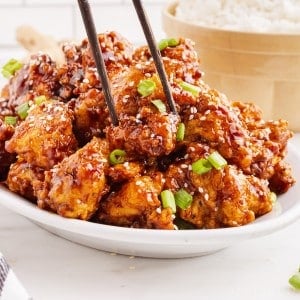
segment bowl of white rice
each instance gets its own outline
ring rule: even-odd
[[[300,0],[186,0],[169,3],[163,11],[162,23],[167,36],[174,37],[185,37],[193,40],[205,75],[203,79],[213,88],[217,89],[227,95],[231,99],[257,103],[262,110],[265,119],[285,119],[289,121],[289,125],[292,130],[300,131],[300,119],[298,111],[300,107]]]

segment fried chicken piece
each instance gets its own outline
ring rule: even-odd
[[[168,47],[161,51],[162,58],[167,75],[168,74],[170,83],[174,83],[174,78],[182,80],[188,82],[193,83],[199,80],[202,76],[202,72],[200,67],[199,58],[194,48],[194,42],[189,39],[180,38],[177,47]],[[143,46],[136,49],[133,55],[133,60],[138,64],[147,64],[145,65],[153,64],[153,60],[148,47],[147,46]]]
[[[13,135],[6,143],[6,150],[10,153],[16,153],[27,162],[32,165],[46,169],[49,169],[59,162],[65,157],[69,155],[75,151],[77,147],[77,142],[72,131],[72,122],[74,118],[71,110],[63,103],[55,100],[43,101],[40,105],[35,105],[30,108],[26,119],[17,126]]]
[[[184,210],[179,208],[179,216],[184,220],[193,224],[198,228],[213,228],[244,225],[252,221],[258,216],[262,215],[268,212],[272,209],[272,204],[270,192],[267,181],[253,176],[244,174],[234,166],[228,165],[220,170],[213,169],[205,174],[199,175],[193,172],[189,166],[193,160],[193,156],[198,159],[206,157],[207,151],[212,151],[201,145],[194,143],[188,151],[188,159],[187,161],[171,165],[165,175],[166,179],[165,187],[174,191],[176,191],[182,188],[193,195],[193,201],[191,207]]]
[[[23,103],[34,99],[36,96],[43,95],[47,98],[55,98],[55,93],[58,87],[58,82],[56,64],[51,59],[48,55],[40,53],[31,56],[29,62],[23,65],[23,67],[19,70],[16,73],[10,80],[8,86],[8,91],[7,95],[9,100],[8,102],[8,106],[12,111],[16,111],[16,108]]]
[[[19,194],[33,202],[36,202],[35,188],[44,180],[44,169],[37,167],[31,165],[21,159],[11,165],[10,169],[8,174],[6,183],[7,183],[9,189],[14,192]]]
[[[82,93],[86,93],[89,89],[94,88],[101,90],[102,86],[98,75],[95,63],[89,43],[88,39],[84,39],[80,45],[67,44],[62,47],[65,54],[66,63],[59,68],[58,69],[58,74],[60,86],[59,91],[59,96],[66,100],[76,97]],[[126,67],[130,65],[132,60],[133,46],[129,41],[116,32],[106,32],[108,33],[99,34],[98,37],[99,42],[103,55],[104,61],[109,79],[113,82],[113,78],[123,72]]]
[[[201,94],[199,101],[196,105],[190,108],[190,110],[185,112],[184,118],[186,126],[186,137],[187,141],[203,141],[219,151],[224,157],[244,170],[249,170],[252,160],[252,155],[251,148],[247,147],[250,139],[247,131],[243,124],[239,119],[237,113],[230,107],[230,101],[226,99],[226,97],[214,90],[209,90],[208,94]]]
[[[38,206],[41,208],[49,209],[64,217],[72,218],[76,218],[84,220],[89,220],[98,208],[98,205],[101,199],[108,191],[105,175],[105,169],[107,168],[108,146],[106,141],[95,137],[90,142],[73,154],[66,158],[60,163],[56,165],[49,171],[45,171],[45,181],[40,189],[36,193],[38,197]]]
[[[186,137],[187,141],[201,141],[208,144],[213,148],[217,149],[229,162],[236,165],[240,168],[247,174],[253,174],[258,177],[264,179],[269,179],[274,173],[274,168],[285,155],[287,143],[292,134],[287,127],[287,123],[281,120],[265,122],[261,119],[260,110],[256,111],[255,106],[251,105],[250,109],[245,108],[245,105],[241,105],[241,111],[237,102],[234,105],[223,95],[214,90],[209,90],[208,92],[200,95],[198,103],[185,113],[184,117],[186,125]]]
[[[134,49],[132,44],[125,38],[117,32],[113,31],[98,35],[99,44],[100,44],[103,55],[104,60],[107,70],[110,75],[115,74],[121,70],[126,66],[130,65]],[[83,68],[95,67],[95,63],[93,58],[88,39],[84,39],[81,45],[82,53],[82,62]]]
[[[157,175],[157,177],[153,179],[148,176],[138,176],[125,183],[121,186],[120,190],[112,192],[100,205],[98,216],[101,223],[119,226],[141,228],[168,229],[174,229],[172,214],[171,208],[162,209],[158,196],[162,189],[162,184],[161,175]]]
[[[137,155],[137,157],[156,157],[171,153],[174,150],[176,142],[176,135],[178,118],[174,115],[170,114],[153,113],[151,109],[143,107],[140,112],[140,119],[132,118],[125,119],[120,120],[119,126],[111,127],[107,130],[107,138],[112,149],[116,148],[123,149],[131,156]]]

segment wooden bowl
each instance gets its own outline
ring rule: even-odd
[[[177,1],[168,5],[163,11],[162,18],[163,28],[168,36],[189,38],[193,40],[201,61],[202,68],[205,74],[204,80],[212,87],[217,89],[227,95],[229,99],[257,103],[262,110],[265,119],[285,119],[289,121],[290,128],[295,131],[300,131],[300,119],[298,111],[300,107],[300,34],[253,33],[209,28],[182,21],[175,17]]]

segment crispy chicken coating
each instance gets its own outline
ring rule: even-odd
[[[158,175],[154,180],[148,176],[137,176],[122,185],[120,190],[113,192],[100,204],[99,217],[100,222],[107,224],[129,227],[144,228],[167,229],[174,229],[172,214],[171,209],[162,209],[160,200],[158,198],[158,194],[161,192],[162,186],[161,176]]]
[[[13,135],[6,143],[6,150],[10,153],[16,153],[27,162],[35,166],[40,167],[45,169],[49,169],[76,150],[77,144],[75,137],[72,131],[73,112],[65,104],[55,100],[43,101],[40,105],[35,105],[31,107],[25,120],[17,126]]]
[[[108,146],[106,141],[95,137],[90,142],[70,156],[65,158],[62,162],[56,165],[50,170],[45,172],[45,180],[40,190],[36,191],[38,198],[38,206],[41,208],[46,208],[58,213],[59,215],[70,218],[76,218],[84,220],[89,220],[98,208],[99,202],[104,194],[108,192],[105,174],[105,170],[107,167]]]
[[[8,89],[7,93],[8,101],[8,107],[13,111],[15,111],[17,107],[23,103],[33,100],[36,96],[43,95],[49,98],[55,97],[55,92],[58,86],[56,65],[47,54],[41,54],[31,55],[29,62],[24,65],[21,69],[16,72],[16,75],[11,78],[8,84]]]
[[[20,159],[11,165],[7,178],[6,182],[10,190],[21,195],[32,202],[36,202],[35,189],[43,182],[44,178],[44,169],[34,166]]]
[[[179,209],[179,215],[182,219],[191,223],[198,228],[212,228],[243,225],[253,221],[256,217],[269,212],[272,208],[271,196],[267,181],[261,180],[256,177],[244,174],[234,166],[230,165],[220,170],[214,169],[204,174],[199,175],[192,171],[190,167],[191,160],[187,160],[176,164],[171,164],[166,174],[166,188],[176,191],[183,188],[193,195],[193,201],[191,206],[185,210]],[[210,150],[198,144],[193,144],[188,152],[188,156],[192,158],[196,156],[203,159]]]
[[[150,109],[144,107],[140,112],[140,118],[138,119],[133,118],[123,119],[120,125],[115,127],[109,127],[107,133],[107,137],[112,148],[117,148],[124,149],[131,155],[142,156],[156,157],[161,156],[164,154],[169,154],[175,149],[177,124],[178,120],[176,116],[166,115],[154,112]]]

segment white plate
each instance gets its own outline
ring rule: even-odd
[[[123,254],[148,257],[165,258],[191,257],[209,254],[244,240],[269,234],[285,227],[297,219],[300,215],[300,157],[295,148],[290,145],[289,150],[288,161],[292,164],[293,172],[298,182],[285,194],[279,197],[276,205],[273,211],[259,218],[253,223],[240,227],[219,229],[170,231],[166,230],[133,229],[92,223],[85,221],[63,218],[58,215],[40,209],[23,198],[7,190],[4,186],[0,186],[0,204],[27,218],[47,230],[55,234],[77,243],[101,250]]]

